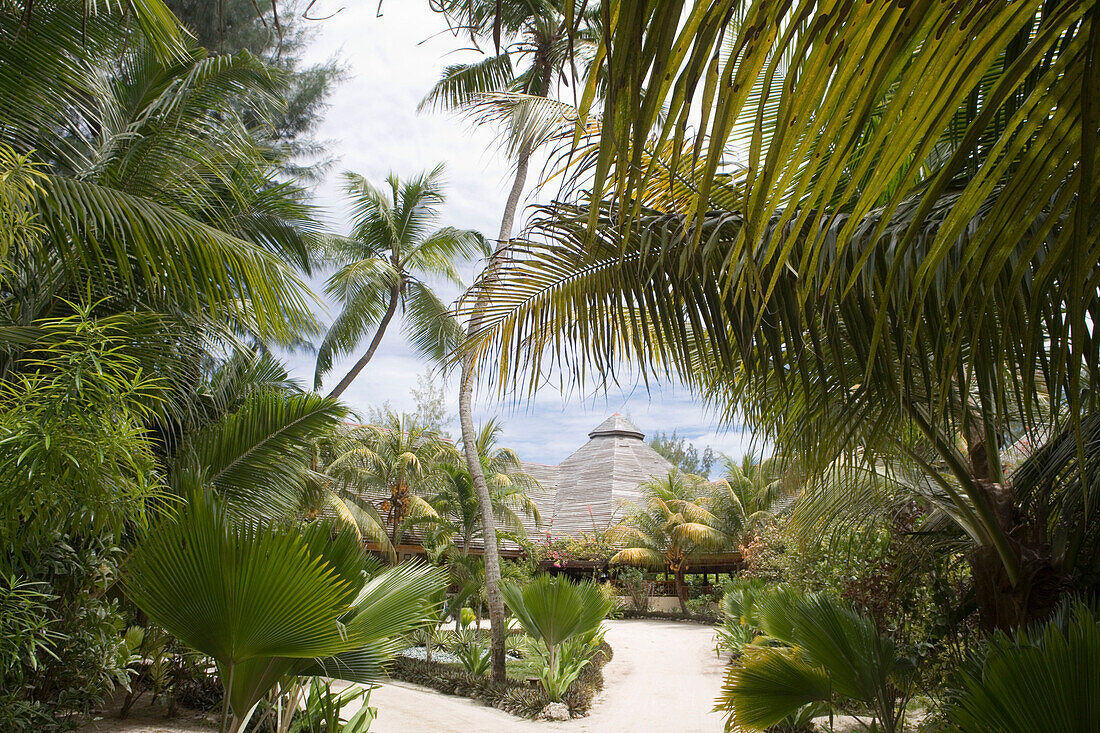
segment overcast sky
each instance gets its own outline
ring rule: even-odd
[[[313,11],[316,16],[342,8],[334,17],[320,23],[309,57],[318,60],[336,56],[348,67],[349,75],[333,96],[318,137],[330,141],[329,150],[338,160],[329,178],[318,187],[316,196],[336,230],[347,231],[347,222],[338,183],[339,171],[352,170],[380,183],[391,170],[404,178],[443,162],[447,165],[448,197],[440,224],[476,229],[495,238],[512,172],[508,161],[498,153],[491,128],[475,129],[461,119],[438,113],[417,114],[416,106],[447,64],[473,59],[472,51],[453,53],[464,44],[446,32],[443,21],[429,10],[426,0],[385,0],[378,18],[376,2],[321,0]],[[676,431],[700,447],[708,445],[737,457],[751,449],[752,437],[737,430],[716,433],[716,421],[680,386],[665,384],[650,387],[638,386],[564,394],[546,389],[532,401],[500,403],[489,389],[479,390],[477,402],[480,421],[496,415],[504,426],[503,443],[516,449],[524,460],[557,464],[587,440],[587,433],[613,411],[628,415],[644,433]],[[411,410],[414,403],[409,391],[426,368],[413,354],[397,329],[391,329],[372,361],[343,396],[347,403],[360,410],[388,401],[397,410]],[[295,374],[309,385],[313,381],[313,356],[303,353],[286,357]],[[359,355],[336,363],[325,387],[335,384]],[[446,386],[447,399],[458,411],[454,378]]]

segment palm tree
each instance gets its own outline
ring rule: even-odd
[[[596,636],[599,632],[600,625],[611,609],[611,603],[595,583],[588,581],[577,584],[562,576],[554,577],[544,573],[521,587],[509,583],[502,586],[506,601],[527,634],[536,642],[546,646],[546,655],[541,680],[551,700],[558,701],[588,661],[588,657],[565,659],[568,642]]]
[[[715,528],[716,522],[706,506],[709,484],[699,477],[682,473],[674,469],[663,478],[650,480],[639,487],[643,503],[627,516],[620,527],[621,536],[626,546],[611,558],[610,562],[672,571],[674,577],[676,594],[683,614],[688,615],[685,596],[684,576],[691,564],[701,554],[715,545],[729,540],[720,529]]]
[[[478,433],[477,452],[491,492],[493,514],[496,522],[500,523],[513,538],[526,538],[523,517],[529,518],[538,523],[541,519],[537,506],[526,491],[538,485],[535,479],[521,469],[521,463],[514,451],[495,445],[501,429],[496,420],[489,420]],[[433,530],[456,545],[460,556],[468,555],[471,542],[480,537],[484,542],[479,501],[466,465],[445,465],[442,484],[437,492],[427,499],[440,517]]]
[[[730,666],[717,709],[728,711],[730,724],[760,729],[776,725],[808,705],[819,703],[834,704],[854,701],[872,713],[871,729],[877,725],[891,733],[904,729],[905,710],[915,677],[912,665],[898,655],[893,640],[879,634],[874,620],[857,612],[848,603],[823,595],[802,596],[773,589],[757,596],[759,619],[769,638],[748,648],[738,665]]]
[[[354,220],[352,236],[331,238],[327,248],[334,262],[343,265],[326,282],[325,292],[340,301],[343,307],[319,346],[314,383],[318,389],[334,358],[352,351],[373,327],[374,333],[364,354],[330,392],[329,397],[338,398],[370,362],[399,306],[403,309],[406,331],[415,347],[436,360],[448,354],[461,330],[446,307],[424,279],[441,278],[462,285],[455,262],[486,253],[483,239],[474,232],[447,227],[430,232],[443,203],[443,165],[403,183],[392,173],[385,189],[378,189],[358,174],[345,173],[345,189],[351,200]]]
[[[127,594],[150,618],[189,646],[214,659],[225,689],[222,732],[243,730],[256,705],[276,683],[288,676],[321,675],[368,684],[384,674],[384,663],[401,647],[400,637],[418,627],[431,612],[431,599],[443,586],[442,572],[429,566],[404,565],[369,578],[370,564],[357,535],[346,526],[341,530],[324,521],[300,528],[277,522],[237,521],[200,494],[192,495],[184,508],[161,522],[143,538],[125,565],[124,584]]]
[[[0,32],[12,41],[0,48],[0,122],[8,132],[1,161],[6,176],[15,155],[38,173],[23,209],[33,218],[35,235],[7,254],[2,271],[4,296],[0,305],[3,321],[25,327],[36,319],[66,315],[74,302],[98,303],[97,314],[134,310],[156,311],[178,320],[187,331],[292,343],[314,327],[309,295],[294,270],[309,268],[312,216],[298,188],[275,180],[278,155],[252,136],[263,120],[243,121],[233,110],[243,96],[278,107],[272,72],[248,57],[212,57],[184,45],[178,24],[160,1],[146,1],[96,6],[90,11],[76,1],[35,7],[30,19],[13,4],[0,11]]]
[[[761,461],[751,454],[745,454],[739,463],[726,455],[721,456],[724,476],[716,483],[717,489],[713,502],[712,511],[717,517],[731,517],[724,522],[739,533],[751,533],[762,525],[774,521],[778,512],[783,510],[798,490],[797,469],[794,464],[785,465],[785,458],[775,457]]]
[[[438,522],[438,513],[424,497],[436,490],[443,480],[443,467],[457,461],[457,452],[451,444],[431,429],[417,424],[408,416],[389,413],[385,424],[366,426],[358,437],[358,444],[330,463],[328,471],[353,472],[361,497],[381,493],[381,498],[377,502],[377,512],[383,517],[388,528],[390,545],[395,549],[405,531],[414,524]]]
[[[471,109],[486,94],[503,90],[522,93],[537,100],[548,98],[552,93],[570,56],[570,42],[565,31],[561,9],[565,4],[552,0],[445,0],[439,8],[473,39],[492,35],[497,53],[476,64],[463,64],[450,66],[420,105],[454,109]],[[491,649],[493,682],[500,684],[505,680],[505,640],[503,599],[500,593],[500,567],[492,509],[492,497],[477,454],[466,450],[466,461],[479,501],[485,535],[485,562],[488,602],[492,627]],[[537,141],[521,115],[507,115],[510,130],[508,145],[516,160],[516,174],[505,205],[496,247],[485,273],[491,280],[496,277],[501,264],[498,254],[511,238],[516,213],[526,181],[530,159]],[[462,357],[459,390],[459,417],[463,443],[468,446],[476,445],[477,432],[473,421],[472,398],[476,371],[472,356]],[[481,328],[480,312],[485,303],[478,297],[466,328],[466,334],[476,334]],[[501,51],[501,31],[517,41],[514,48]],[[530,65],[518,75],[513,68],[513,55],[526,60]]]

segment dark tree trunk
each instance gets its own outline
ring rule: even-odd
[[[674,568],[675,590],[682,614],[685,616],[689,615],[685,597],[684,572],[683,565]]]
[[[967,558],[971,568],[980,625],[987,630],[1011,630],[1046,616],[1056,605],[1064,582],[1053,563],[1050,547],[1045,544],[1043,533],[1018,512],[1012,487],[993,482],[984,437],[973,432],[967,445],[970,467],[977,490],[991,508],[995,521],[1008,540],[1011,551],[1016,558],[1019,568],[1017,579],[1013,582],[997,549],[987,545],[979,545],[970,551]]]

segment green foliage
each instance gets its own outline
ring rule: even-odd
[[[34,323],[37,336],[18,364],[19,372],[0,384],[0,535],[9,548],[56,533],[117,536],[128,522],[144,523],[147,503],[159,490],[152,449],[146,438],[144,424],[163,395],[163,383],[148,373],[134,341],[137,329],[149,323],[138,314],[91,318],[89,305],[78,315]]]
[[[666,459],[676,468],[684,473],[705,477],[710,475],[711,469],[718,457],[714,450],[708,445],[701,451],[684,437],[679,436],[675,430],[671,434],[657,431],[652,435],[648,442],[649,446]]]
[[[116,686],[127,685],[129,656],[122,635],[125,619],[117,601],[107,593],[114,581],[120,549],[102,540],[77,539],[54,534],[23,545],[18,555],[2,557],[5,562],[15,562],[20,580],[12,590],[22,589],[8,596],[0,615],[6,620],[5,642],[22,648],[4,645],[6,654],[0,672],[4,679],[5,705],[0,707],[11,714],[10,726],[15,730],[39,730],[43,719],[64,720],[79,716],[102,704]]]
[[[348,411],[336,401],[321,396],[284,389],[258,389],[245,396],[238,406],[202,428],[185,435],[170,467],[171,484],[181,496],[197,487],[209,486],[226,505],[241,513],[277,519],[293,515],[307,500],[305,492],[313,475],[314,448],[311,441],[334,431]]]
[[[381,497],[373,508],[384,523],[388,536],[383,538],[382,547],[388,554],[400,541],[405,531],[414,524],[436,523],[439,518],[438,513],[424,497],[432,495],[445,480],[444,467],[455,464],[459,458],[454,446],[426,426],[415,423],[409,416],[390,413],[382,423],[355,429],[352,438],[341,453],[333,458],[326,469],[328,474],[346,484],[345,496],[360,504],[364,503],[362,488],[368,487]]]
[[[303,283],[292,267],[309,267],[309,240],[315,226],[297,188],[275,181],[277,154],[252,135],[260,124],[243,119],[234,106],[246,99],[276,104],[272,75],[250,56],[207,58],[203,52],[184,48],[179,27],[161,2],[140,2],[142,21],[135,26],[130,3],[99,4],[92,13],[68,0],[34,8],[34,34],[22,27],[29,17],[15,4],[0,10],[0,31],[13,42],[0,49],[0,117],[15,157],[2,155],[3,177],[20,168],[15,158],[29,156],[43,175],[17,218],[33,221],[34,236],[23,237],[23,246],[10,249],[1,269],[7,286],[0,307],[4,324],[24,326],[36,319],[61,316],[90,287],[89,301],[100,302],[99,313],[161,312],[193,332],[207,329],[287,343],[314,327]]]
[[[867,707],[886,732],[901,731],[912,678],[912,663],[898,658],[893,641],[879,634],[872,619],[856,612],[850,605],[822,595],[803,596],[797,592],[768,592],[756,597],[758,623],[771,639],[770,645],[749,646],[737,664],[730,668],[719,705],[737,725],[758,729],[778,724],[811,703],[843,704],[851,701]]]
[[[576,584],[561,576],[540,575],[521,588],[511,583],[504,583],[501,589],[506,603],[532,641],[535,649],[539,649],[542,671],[540,678],[551,700],[559,701],[571,682],[578,676],[594,648],[591,643],[599,634],[600,625],[611,609],[611,604],[595,583],[587,582]]]
[[[588,561],[593,560],[608,560],[615,555],[618,550],[619,541],[615,528],[604,532],[594,528],[591,533],[582,532],[577,536],[568,536],[553,538],[548,534],[544,539],[536,544],[534,548],[538,553],[539,558],[551,561],[555,567],[567,567],[572,560]]]
[[[331,681],[325,681],[318,677],[311,677],[305,699],[304,709],[293,714],[289,729],[290,733],[366,733],[377,714],[377,709],[369,706],[371,687],[354,685],[340,692],[333,692]],[[357,702],[361,707],[349,717],[342,716],[343,708]]]
[[[1034,731],[1084,731],[1100,729],[1100,617],[1094,607],[1078,601],[1064,604],[1051,621],[1009,635],[999,632],[988,639],[984,649],[961,670],[961,687],[948,709],[955,730],[973,733],[995,730],[1007,733],[1022,733]]]
[[[633,610],[640,612],[647,612],[649,605],[649,598],[654,592],[654,584],[647,580],[645,571],[640,568],[628,567],[619,570],[617,575],[619,583],[631,599]]]
[[[543,573],[521,588],[513,584],[503,584],[502,589],[508,606],[529,636],[544,643],[552,649],[571,638],[591,632],[598,628],[609,610],[609,604],[596,584],[590,582],[574,583],[564,576],[552,576]]]
[[[465,671],[469,674],[477,676],[485,674],[488,670],[490,665],[490,651],[487,645],[483,644],[480,637],[480,632],[467,626],[459,631],[452,647],[453,653],[457,656]]]
[[[537,662],[540,668],[539,679],[550,700],[556,702],[562,701],[567,691],[581,674],[603,642],[603,632],[598,629],[571,637],[560,644],[552,655],[548,645],[543,642],[531,640],[528,650],[528,656]]]
[[[330,393],[334,398],[340,395],[372,357],[400,303],[406,335],[420,354],[437,361],[451,353],[464,335],[461,326],[429,285],[428,279],[441,279],[462,286],[456,263],[487,253],[484,239],[475,232],[447,227],[432,231],[443,202],[443,166],[403,182],[392,173],[380,189],[358,174],[345,173],[345,190],[350,200],[353,220],[351,237],[331,237],[325,245],[332,263],[339,268],[326,282],[325,293],[339,301],[342,307],[318,348],[314,382],[318,389],[334,360],[355,350],[368,333],[373,332],[370,347]]]
[[[493,683],[487,676],[474,676],[445,665],[398,657],[395,661],[392,673],[394,678],[425,686],[447,694],[466,696],[519,716],[534,717],[551,701],[542,685],[533,687],[524,680],[508,679],[502,684]],[[612,650],[605,642],[593,653],[577,678],[563,696],[573,715],[583,715],[589,710],[595,695],[603,686],[602,668],[611,660]]]
[[[31,730],[37,727],[44,727],[49,718],[49,711],[26,697],[27,687],[47,655],[52,654],[52,648],[58,636],[51,628],[50,608],[48,602],[54,598],[43,591],[44,582],[24,581],[12,576],[6,578],[0,577],[0,691],[0,728],[14,731]]]
[[[515,451],[501,446],[497,442],[501,427],[496,420],[490,420],[478,431],[476,447],[482,471],[489,488],[493,515],[499,523],[497,530],[498,542],[502,539],[510,539],[518,543],[524,542],[527,537],[524,518],[536,523],[541,520],[538,507],[526,492],[538,486],[536,480],[522,469],[521,461]],[[439,515],[431,528],[431,536],[426,544],[440,546],[453,546],[455,552],[463,556],[468,554],[472,540],[484,538],[479,500],[467,463],[461,460],[441,466],[440,485],[426,498]]]
[[[328,523],[315,523],[302,530],[261,523],[232,521],[226,513],[195,498],[176,516],[163,522],[140,543],[128,561],[124,578],[127,593],[152,619],[192,647],[214,658],[227,691],[226,709],[236,730],[275,683],[287,675],[318,673],[365,683],[376,677],[398,643],[394,638],[419,625],[425,614],[426,598],[443,582],[439,573],[431,568],[408,566],[394,568],[370,580],[365,577],[366,559],[356,534],[347,527],[336,534]]]
[[[314,133],[322,118],[332,92],[343,76],[343,70],[336,58],[317,64],[305,65],[303,58],[317,29],[303,19],[304,3],[285,0],[274,6],[257,5],[249,0],[220,0],[216,13],[204,0],[166,0],[166,4],[195,36],[199,44],[217,54],[236,54],[243,50],[261,58],[266,64],[277,70],[284,104],[275,109],[249,108],[247,114],[259,116],[268,124],[272,143],[287,146],[292,164],[287,166],[289,173],[311,177],[321,174],[327,166],[327,157],[316,160],[325,153],[323,142],[314,138]]]

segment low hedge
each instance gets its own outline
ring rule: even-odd
[[[647,611],[641,611],[631,608],[622,608],[620,618],[627,619],[656,619],[693,622],[708,625],[716,625],[722,622],[722,617],[712,614],[693,614],[685,615],[679,612]]]
[[[494,685],[488,676],[476,676],[443,663],[397,657],[391,670],[391,676],[395,679],[425,686],[447,694],[467,697],[518,716],[533,718],[551,702],[539,683],[509,679],[501,685]],[[591,657],[590,662],[571,685],[563,698],[573,716],[580,716],[587,713],[597,692],[603,688],[603,668],[612,656],[611,648],[605,641]]]

